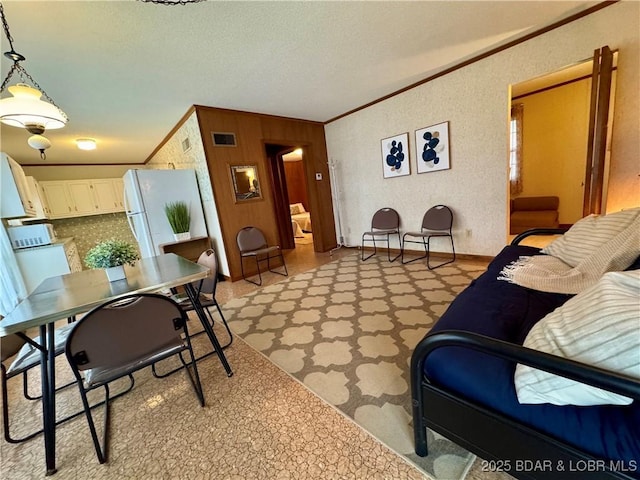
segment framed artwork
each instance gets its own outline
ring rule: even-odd
[[[449,131],[448,127],[449,121],[421,129],[415,131],[416,147],[416,160],[418,173],[424,173],[448,169],[450,168],[449,147]]]
[[[402,176],[410,174],[410,168],[408,144],[408,133],[401,134],[381,140],[383,175],[384,178],[389,178]]]

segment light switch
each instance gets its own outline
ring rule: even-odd
[[[316,180],[318,181],[322,180],[323,176],[322,177],[322,173],[316,172],[315,177]]]

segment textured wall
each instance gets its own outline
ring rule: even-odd
[[[334,162],[343,235],[348,245],[359,245],[361,233],[368,229],[373,211],[385,206],[396,207],[402,218],[403,230],[418,230],[424,210],[441,202],[452,207],[456,216],[454,230],[457,252],[493,256],[504,246],[507,236],[507,199],[509,86],[592,57],[594,50],[604,45],[619,49],[618,76],[614,123],[612,161],[608,205],[609,211],[640,204],[639,166],[640,138],[639,70],[640,2],[621,2],[581,19],[398,95],[329,124],[325,127],[329,159]],[[451,169],[416,175],[414,130],[449,120]],[[380,139],[409,131],[411,175],[383,180]],[[433,250],[445,250],[444,246],[433,244]]]
[[[146,166],[151,169],[166,169],[175,167],[175,169],[195,169],[207,227],[214,248],[219,253],[220,273],[229,276],[229,269],[226,254],[222,240],[222,235],[214,198],[196,113],[195,110],[170,138],[151,159]],[[183,152],[182,142],[188,137],[191,147],[188,151]]]

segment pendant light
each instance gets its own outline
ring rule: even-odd
[[[3,54],[14,62],[0,88],[0,94],[6,90],[10,93],[10,97],[0,99],[0,122],[15,127],[24,128],[33,135],[28,141],[29,146],[40,151],[41,158],[45,159],[44,149],[51,147],[51,142],[42,135],[46,130],[61,128],[66,125],[68,118],[65,114],[28,73],[20,63],[26,58],[14,50],[13,41],[5,15],[2,3],[0,3],[0,15],[6,37],[11,50]],[[15,85],[7,87],[12,76],[17,73],[22,81]],[[40,98],[44,97],[46,101]]]

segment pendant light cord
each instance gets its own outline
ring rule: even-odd
[[[17,72],[21,80],[25,83],[31,82],[31,85],[41,92],[47,101],[56,107],[64,118],[68,121],[68,117],[61,109],[36,81],[30,75],[19,62],[24,61],[26,58],[14,50],[13,41],[6,18],[2,3],[0,3],[0,15],[2,22],[5,35],[9,43],[11,50],[5,53],[5,56],[13,60],[13,64],[2,84],[0,87],[0,93],[2,93],[6,88],[13,74]]]

